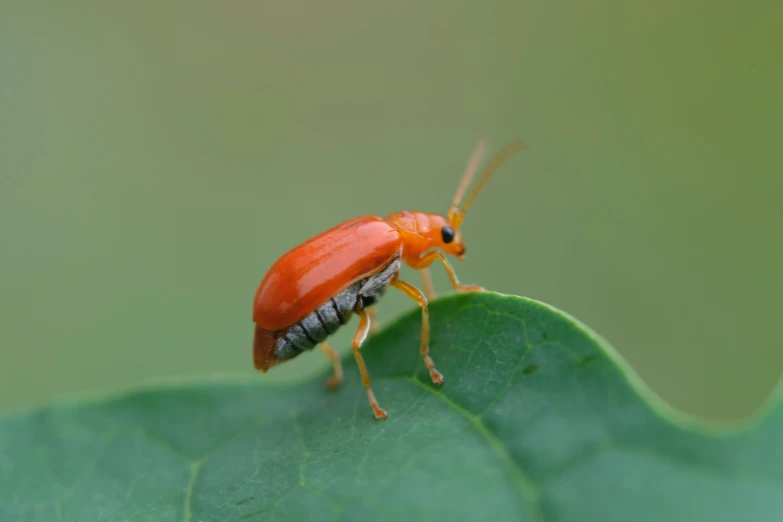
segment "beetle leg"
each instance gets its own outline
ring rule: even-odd
[[[428,266],[420,269],[424,292],[429,301],[434,301],[437,296],[435,292],[432,280],[431,272]]]
[[[433,383],[439,384],[443,384],[443,375],[435,368],[435,364],[429,354],[429,325],[428,302],[426,297],[422,292],[412,285],[398,279],[395,279],[391,284],[416,301],[421,308],[422,312],[422,329],[420,349],[420,353],[429,372]]]
[[[330,389],[336,389],[340,384],[343,379],[343,370],[339,356],[331,346],[327,343],[323,341],[319,346],[332,363],[334,374],[325,383],[326,387]]]
[[[435,259],[440,259],[443,263],[453,288],[461,292],[469,292],[482,291],[485,289],[479,285],[467,284],[469,285],[460,284],[454,270],[442,252],[438,250],[433,250],[424,255],[411,265],[412,268],[419,270],[427,268],[434,263]]]
[[[377,313],[376,306],[375,305],[366,308],[370,321],[370,334],[376,334],[380,329],[380,325],[377,319]]]
[[[360,324],[353,338],[352,345],[354,354],[364,385],[366,388],[370,405],[373,410],[376,419],[386,419],[388,414],[380,407],[375,397],[371,387],[371,381],[362,356],[360,352],[361,346],[366,339],[370,330],[371,320],[366,310],[362,310],[358,312],[360,316]]]

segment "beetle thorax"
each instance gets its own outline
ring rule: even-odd
[[[442,230],[451,226],[448,218],[439,214],[435,214],[415,211],[402,211],[387,216],[386,221],[395,227],[400,233],[403,245],[403,257],[407,260],[415,260],[428,250],[432,248],[439,248],[451,254],[460,254],[464,249],[459,233],[456,231],[456,236],[450,244],[444,244]]]

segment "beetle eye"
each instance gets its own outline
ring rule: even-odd
[[[442,239],[444,244],[449,244],[454,240],[455,236],[455,232],[449,225],[442,227],[441,231]]]

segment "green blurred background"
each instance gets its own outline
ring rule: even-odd
[[[445,212],[476,138],[487,136],[495,150],[512,137],[522,138],[532,147],[502,169],[470,210],[464,229],[469,258],[457,267],[461,280],[542,300],[576,315],[607,338],[666,400],[687,411],[716,418],[734,418],[754,410],[771,390],[783,370],[783,344],[778,333],[783,289],[781,146],[783,111],[780,21],[783,10],[776,2],[647,1],[487,2],[248,2],[225,2],[7,2],[0,7],[0,408],[39,403],[69,392],[123,388],[171,375],[252,374],[250,317],[253,294],[266,269],[288,248],[341,221],[364,213],[385,214],[405,208]],[[257,378],[268,381],[304,378],[326,366],[320,354],[311,354]],[[386,322],[414,305],[391,292],[378,313]],[[449,290],[442,270],[436,269],[438,289]],[[349,333],[343,330],[335,340],[345,351]]]

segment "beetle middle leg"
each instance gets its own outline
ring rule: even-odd
[[[471,292],[482,291],[485,289],[479,285],[469,284],[462,284],[459,282],[455,271],[448,261],[443,253],[438,250],[432,250],[413,263],[409,263],[412,268],[419,270],[427,269],[429,267],[433,264],[435,260],[440,259],[443,263],[453,288],[461,292]]]
[[[412,285],[396,278],[391,284],[416,301],[421,308],[422,314],[422,332],[421,337],[420,352],[426,367],[429,371],[433,383],[439,384],[443,384],[443,375],[436,369],[433,361],[429,354],[429,325],[428,302],[426,296],[418,289]]]
[[[360,323],[352,341],[352,346],[354,354],[364,385],[366,388],[369,402],[376,419],[387,419],[387,413],[379,405],[375,397],[371,387],[371,381],[362,356],[360,352],[361,345],[364,343],[369,333],[371,325],[371,318],[365,309],[358,311],[360,318]]]
[[[430,302],[436,299],[437,295],[434,289],[431,273],[429,267],[419,268],[423,286],[424,293]]]
[[[339,386],[343,379],[343,371],[339,355],[327,342],[322,342],[319,346],[332,363],[334,373],[333,376],[326,380],[325,386],[330,389],[335,389]]]
[[[376,334],[380,329],[380,324],[377,318],[377,313],[376,306],[374,305],[366,308],[370,321],[370,334]]]

